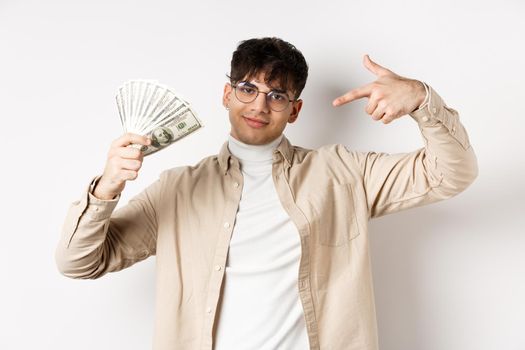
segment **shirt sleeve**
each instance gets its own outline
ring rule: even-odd
[[[461,123],[457,111],[446,106],[445,102],[432,88],[427,85],[429,92],[423,104],[409,115],[418,123],[424,142],[424,147],[410,153],[392,154],[371,152],[367,153],[350,152],[360,168],[370,217],[376,217],[409,208],[434,202],[451,197],[463,191],[474,181],[478,173],[477,160],[464,127]]]
[[[422,103],[420,105],[416,110],[419,110],[424,108],[427,106],[430,96],[430,87],[424,82],[419,82],[424,86],[426,94],[424,99]]]
[[[93,196],[92,192],[96,183],[100,177],[95,177],[84,192],[80,200],[73,202],[69,209],[62,229],[61,236],[55,254],[55,258],[58,269],[63,275],[73,278],[99,278],[106,273],[121,270],[156,253],[157,220],[155,208],[158,202],[161,191],[161,180],[159,179],[129,201],[127,205],[117,210],[115,208],[121,196],[111,200],[101,200]]]

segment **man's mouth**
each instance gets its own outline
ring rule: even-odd
[[[253,117],[249,117],[243,116],[244,119],[248,125],[255,128],[259,128],[264,127],[264,126],[269,124],[269,122],[259,119]]]

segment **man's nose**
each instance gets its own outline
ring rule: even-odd
[[[269,107],[267,101],[267,94],[260,92],[256,98],[251,104],[251,110],[254,111],[258,111],[266,113],[269,113]]]

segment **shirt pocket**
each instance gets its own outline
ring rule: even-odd
[[[359,231],[356,216],[352,188],[350,184],[333,184],[318,190],[312,191],[307,200],[308,204],[309,220],[312,230],[313,235],[317,240],[319,244],[329,246],[339,246],[344,245],[359,235]]]

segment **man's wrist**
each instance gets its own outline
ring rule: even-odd
[[[116,193],[113,193],[105,191],[104,192],[104,188],[100,186],[100,182],[101,178],[97,179],[93,186],[91,193],[93,196],[100,200],[113,200],[120,194]]]

